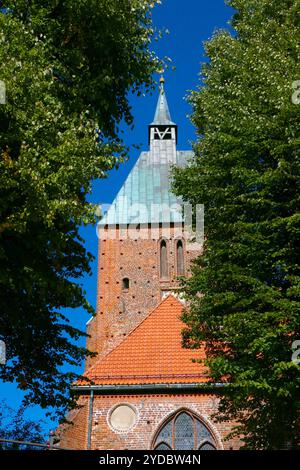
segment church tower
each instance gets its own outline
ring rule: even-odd
[[[207,388],[209,377],[205,364],[194,361],[206,359],[204,349],[183,349],[181,335],[184,325],[181,320],[184,305],[178,294],[178,276],[188,275],[192,259],[199,254],[189,243],[183,230],[184,218],[181,202],[171,191],[170,174],[172,166],[185,166],[192,156],[192,151],[177,151],[177,126],[171,119],[164,87],[164,80],[161,78],[158,102],[153,122],[149,126],[149,150],[141,153],[135,165],[111,206],[98,226],[99,242],[97,313],[88,323],[87,330],[90,336],[87,343],[89,349],[98,353],[97,357],[87,361],[84,377],[71,387],[80,407],[69,414],[68,419],[73,425],[64,425],[59,429],[61,447],[73,449],[114,450],[198,450],[238,449],[239,443],[236,439],[224,440],[231,429],[231,423],[215,423],[212,416],[218,409],[218,397],[222,390],[218,384],[212,384]]]
[[[183,217],[181,209],[181,202],[170,190],[170,174],[172,166],[184,166],[192,156],[192,151],[177,151],[177,125],[172,121],[164,87],[164,79],[161,77],[158,101],[153,122],[149,126],[149,151],[141,153],[133,169],[98,227],[99,243],[98,276],[97,315],[88,324],[88,332],[90,336],[87,347],[101,356],[106,354],[124,339],[168,293],[178,290],[178,277],[187,274],[191,259],[197,253],[188,250],[183,234]],[[87,366],[92,365],[96,359],[89,359]]]

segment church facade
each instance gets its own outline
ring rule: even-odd
[[[185,305],[178,292],[179,285],[178,277],[188,275],[192,260],[198,256],[201,248],[197,248],[187,239],[181,201],[172,193],[170,185],[170,173],[172,166],[185,166],[193,155],[191,151],[177,151],[177,126],[171,119],[164,87],[165,80],[161,79],[159,97],[154,119],[149,128],[149,151],[142,153],[110,208],[98,226],[99,242],[97,313],[87,324],[88,339],[87,348],[98,353],[96,357],[88,360],[84,374],[91,382],[81,381],[74,385],[73,392],[77,394],[80,407],[72,412],[68,418],[73,424],[60,427],[60,445],[65,448],[100,450],[198,450],[239,449],[240,443],[236,440],[224,440],[231,429],[230,423],[216,423],[212,415],[217,412],[218,402],[222,387],[218,384],[207,387],[209,377],[205,366],[194,361],[204,358],[204,350],[191,350],[182,348],[181,333],[184,326],[180,318]]]

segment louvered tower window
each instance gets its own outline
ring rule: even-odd
[[[167,244],[165,240],[162,240],[160,244],[160,277],[163,278],[167,278],[168,276],[168,263],[167,248]]]
[[[180,276],[184,275],[185,271],[184,262],[184,251],[183,242],[180,240],[178,240],[176,246],[177,265],[177,275]]]
[[[175,414],[168,422],[164,424],[158,432],[153,446],[155,450],[216,450],[216,445],[214,437],[206,425],[195,415],[191,412],[187,411],[182,411]]]

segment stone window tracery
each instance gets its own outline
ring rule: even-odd
[[[155,450],[216,450],[216,445],[214,437],[209,429],[194,413],[183,410],[173,415],[167,422],[163,424],[161,428],[158,432],[155,439],[154,446],[153,446]]]

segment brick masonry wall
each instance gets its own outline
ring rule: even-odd
[[[87,443],[88,416],[89,410],[89,396],[82,395],[78,400],[78,404],[79,408],[71,411],[67,417],[67,419],[71,424],[64,424],[60,426],[56,432],[56,434],[60,439],[59,445],[64,448],[68,449],[81,450],[85,450]]]
[[[165,293],[176,290],[178,286],[176,267],[176,243],[181,237],[177,227],[172,227],[168,230],[161,228],[154,233],[147,227],[141,227],[139,232],[129,229],[129,234],[118,229],[116,230],[108,229],[105,240],[101,239],[99,243],[97,300],[97,315],[88,323],[87,332],[91,336],[87,341],[87,348],[98,353],[98,357],[87,360],[86,368],[90,367],[95,361],[118,345],[159,303]],[[160,243],[163,237],[167,243],[169,274],[166,279],[160,279]],[[189,267],[192,259],[199,255],[199,251],[195,251],[184,242],[186,275],[189,273]],[[122,289],[122,281],[125,277],[129,279],[130,286],[128,290]]]
[[[94,403],[92,429],[92,450],[148,450],[152,448],[154,436],[165,420],[175,412],[181,409],[187,409],[197,414],[211,431],[215,438],[217,449],[238,450],[241,444],[237,439],[225,441],[226,436],[232,428],[232,423],[216,423],[212,418],[212,414],[217,411],[218,399],[215,395],[201,394],[183,394],[175,395],[171,394],[119,395],[95,396]],[[137,421],[133,428],[127,432],[115,431],[109,423],[109,417],[113,409],[119,404],[130,404],[137,413]],[[76,415],[75,420],[75,426],[71,432],[66,431],[61,441],[61,446],[66,446],[69,442],[72,448],[86,448],[88,415]],[[85,397],[86,405],[87,409],[89,397]],[[82,429],[76,436],[76,430]],[[84,432],[86,433],[83,439]]]

